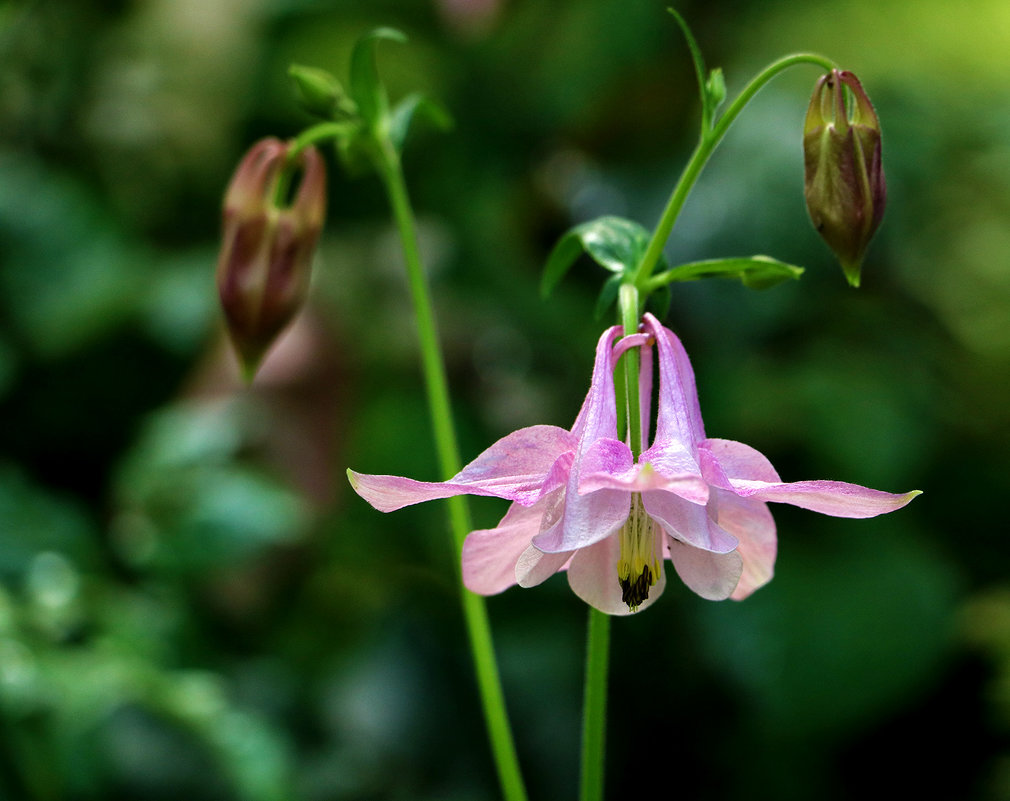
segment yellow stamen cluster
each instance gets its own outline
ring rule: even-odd
[[[629,517],[619,532],[620,542],[620,553],[617,565],[618,578],[622,591],[622,599],[633,613],[647,599],[650,589],[658,580],[660,567],[656,556],[655,539],[656,535],[655,524],[645,511],[640,493],[633,493]]]

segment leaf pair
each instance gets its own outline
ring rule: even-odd
[[[561,280],[582,253],[613,274],[604,284],[596,304],[596,317],[601,317],[615,300],[623,283],[635,283],[637,269],[648,247],[651,235],[644,227],[633,221],[614,216],[605,216],[575,226],[564,234],[548,256],[541,284],[542,295],[546,297]],[[750,257],[737,257],[685,263],[653,275],[639,290],[646,296],[656,292],[668,292],[670,283],[716,277],[738,279],[747,287],[755,289],[769,288],[789,279],[798,279],[804,269],[765,256],[758,255]],[[657,266],[666,267],[665,261],[661,256]]]

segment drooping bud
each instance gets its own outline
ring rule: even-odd
[[[879,120],[869,99],[855,75],[847,71],[833,70],[817,82],[806,117],[804,129],[805,195],[808,211],[817,230],[837,256],[850,285],[859,286],[862,261],[870,240],[881,222],[886,200],[886,187],[881,158],[881,136]],[[852,93],[851,107],[844,86]]]
[[[268,137],[254,145],[243,158],[231,180],[224,199],[222,244],[217,267],[217,286],[230,337],[238,355],[244,377],[251,381],[264,355],[278,335],[304,303],[309,287],[312,260],[325,217],[326,185],[324,160],[315,148],[305,148],[289,159],[291,145]],[[295,190],[291,183],[300,177],[300,183]]]

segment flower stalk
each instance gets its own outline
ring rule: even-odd
[[[400,238],[415,315],[431,424],[441,470],[447,478],[460,470],[461,462],[453,421],[447,379],[430,295],[419,250],[414,216],[397,150],[388,141],[379,144],[375,165],[386,190]],[[504,798],[508,801],[525,801],[526,795],[505,704],[484,597],[468,591],[460,584],[461,601],[488,733]],[[465,538],[473,528],[468,506],[463,496],[448,497],[449,522],[453,540],[456,569],[460,569],[460,556]]]
[[[647,248],[635,271],[633,283],[641,290],[645,290],[672,231],[677,218],[690,192],[712,154],[740,113],[759,91],[776,76],[788,69],[799,64],[812,64],[831,71],[835,65],[830,60],[813,53],[799,53],[787,56],[770,64],[753,78],[718,119],[709,127],[703,127],[700,139],[671,194]]]

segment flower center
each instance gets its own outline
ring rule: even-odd
[[[655,524],[645,511],[640,493],[633,493],[629,517],[619,532],[620,540],[620,553],[617,565],[618,578],[622,591],[622,599],[633,613],[647,599],[650,589],[659,578],[659,565],[655,553]]]

